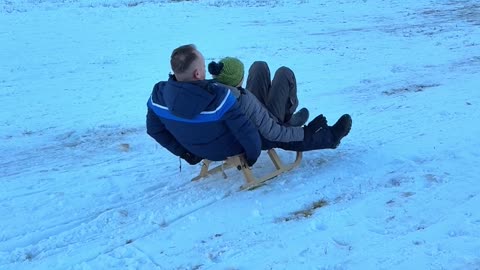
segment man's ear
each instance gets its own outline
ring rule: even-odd
[[[200,79],[200,73],[198,69],[194,69],[193,74],[193,78],[196,79]]]

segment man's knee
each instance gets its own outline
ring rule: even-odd
[[[257,73],[260,72],[264,72],[269,71],[269,69],[268,64],[264,61],[256,61],[250,66],[249,73],[253,72]]]
[[[283,66],[276,70],[275,77],[280,76],[284,77],[290,80],[295,80],[295,76],[293,71],[289,68],[285,66]]]

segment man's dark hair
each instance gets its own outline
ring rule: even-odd
[[[172,52],[171,57],[170,63],[172,69],[175,74],[181,74],[185,72],[198,57],[196,53],[195,54],[196,48],[197,47],[193,44],[187,44],[189,45],[184,45],[177,48]]]

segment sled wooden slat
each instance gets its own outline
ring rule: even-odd
[[[197,181],[201,179],[225,170],[230,168],[234,166],[234,162],[231,160],[235,157],[231,157],[224,161],[222,164],[215,167],[209,170],[209,165],[213,162],[209,160],[205,160],[201,161],[203,162],[200,174],[192,179],[192,181]],[[223,175],[225,179],[226,177],[225,173],[224,172]]]
[[[303,156],[302,152],[297,152],[295,161],[293,163],[286,165],[282,162],[280,158],[274,149],[267,150],[267,152],[272,162],[276,169],[272,172],[262,177],[258,178],[254,176],[252,169],[248,166],[244,156],[243,155],[239,155],[227,158],[222,164],[215,167],[209,170],[209,166],[212,162],[208,160],[204,160],[202,166],[201,170],[199,175],[193,178],[192,181],[197,181],[201,179],[217,173],[222,171],[224,178],[228,178],[227,177],[224,170],[235,166],[238,170],[241,170],[246,182],[245,184],[241,186],[241,190],[250,190],[262,185],[265,182],[277,176],[298,166],[301,162]]]

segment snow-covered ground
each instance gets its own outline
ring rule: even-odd
[[[414,0],[274,1],[161,1],[93,0],[79,1],[1,0],[0,8],[0,269],[439,269],[480,269],[480,139],[480,4],[475,0],[418,1]],[[299,86],[300,106],[308,107],[314,116],[323,112],[332,124],[344,112],[353,116],[353,130],[338,149],[307,152],[300,167],[253,191],[237,192],[243,180],[236,170],[227,171],[227,180],[218,175],[201,182],[189,182],[201,169],[183,162],[180,172],[179,161],[145,134],[146,101],[155,82],[168,79],[170,53],[176,46],[194,42],[209,61],[232,55],[241,58],[247,66],[256,60],[267,60],[273,70],[285,64],[295,70]],[[269,171],[271,165],[264,153],[254,168],[255,172]],[[293,159],[293,153],[278,151],[284,159]]]

